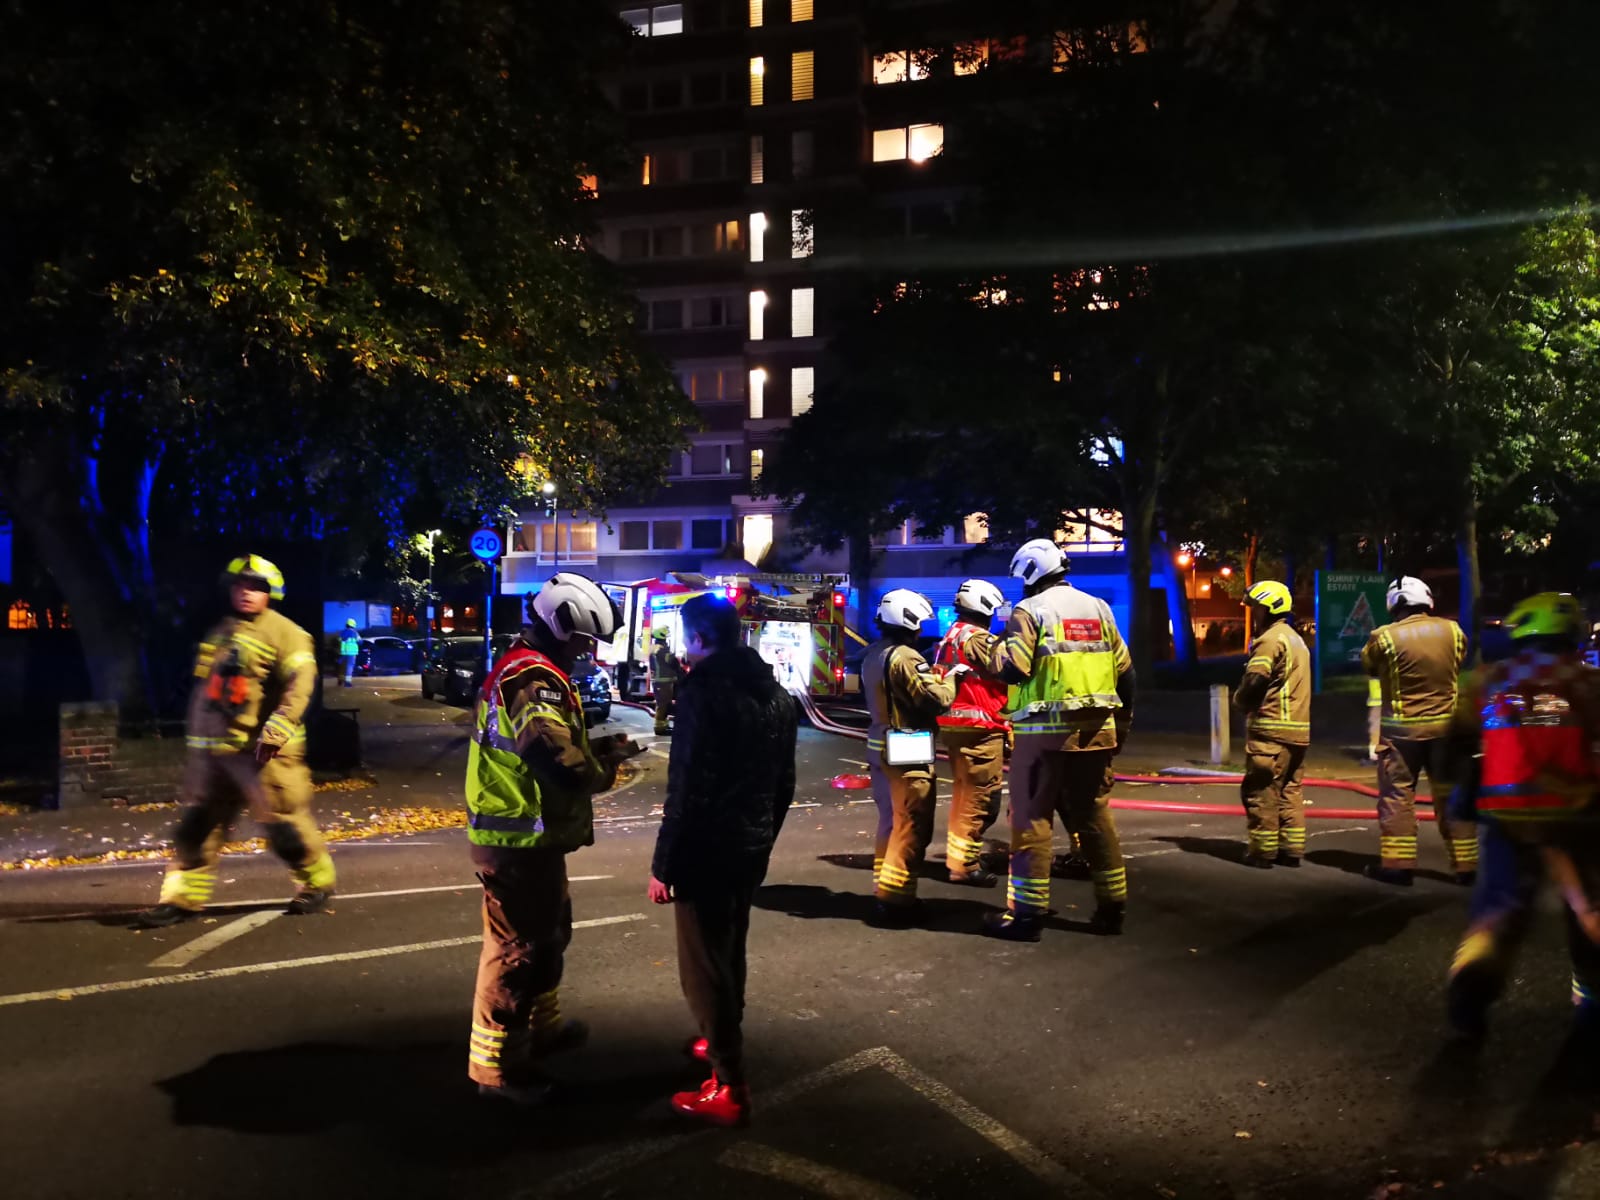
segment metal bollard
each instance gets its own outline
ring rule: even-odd
[[[1210,694],[1210,733],[1211,737],[1210,760],[1213,764],[1220,764],[1225,761],[1230,745],[1230,704],[1229,689],[1223,685],[1212,685],[1209,690]]]

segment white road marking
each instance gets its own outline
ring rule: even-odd
[[[1100,1195],[1089,1184],[1048,1157],[1023,1138],[965,1101],[950,1089],[917,1069],[886,1046],[861,1051],[764,1094],[763,1110],[773,1109],[863,1070],[876,1066],[894,1075],[933,1104],[999,1148],[1035,1176],[1056,1187],[1059,1193],[1092,1200]],[[535,1197],[563,1195],[581,1191],[618,1173],[675,1150],[721,1134],[712,1128],[690,1134],[647,1139],[610,1151],[590,1163],[514,1193],[514,1200],[531,1200]]]
[[[651,755],[666,760],[670,760],[670,753],[662,750],[658,747],[652,746],[645,752]]]
[[[813,1161],[752,1143],[737,1143],[718,1157],[719,1164],[789,1184],[808,1192],[838,1200],[912,1200],[908,1193]]]
[[[220,926],[152,960],[149,966],[161,968],[174,968],[183,967],[212,950],[250,931],[285,915],[282,907],[269,910],[252,912]]]
[[[874,804],[876,800],[870,799],[859,799],[845,802],[849,805],[859,805]]]
[[[790,806],[794,808],[814,808],[822,806],[817,802],[795,802]]]
[[[869,768],[870,764],[867,761],[850,758],[841,757],[837,760],[847,764],[859,766],[863,768]]]
[[[319,955],[279,961],[196,971],[75,987],[0,996],[0,1007],[52,1000],[70,1000],[79,997],[280,971],[288,969],[374,959],[439,949],[480,944],[481,933],[467,936],[365,950]],[[636,913],[573,922],[576,929],[648,920],[646,913]]]

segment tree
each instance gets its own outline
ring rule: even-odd
[[[9,100],[0,119],[0,218],[10,234],[0,258],[0,495],[70,600],[98,694],[134,710],[149,706],[150,678],[141,650],[160,622],[152,535],[325,538],[347,530],[356,544],[403,529],[408,509],[474,521],[511,503],[528,477],[554,479],[572,503],[592,506],[660,479],[690,411],[662,366],[639,349],[624,288],[587,244],[590,192],[581,181],[616,162],[619,134],[594,80],[627,31],[599,6],[566,0],[530,5],[495,0],[303,0],[240,7],[165,0],[82,22],[63,9],[6,0],[0,82]]]

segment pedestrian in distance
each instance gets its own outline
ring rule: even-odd
[[[1310,735],[1312,683],[1309,650],[1292,623],[1292,595],[1284,583],[1268,579],[1254,584],[1247,593],[1247,602],[1256,606],[1263,630],[1252,645],[1243,676],[1232,701],[1246,716],[1246,764],[1240,794],[1247,814],[1247,850],[1244,862],[1253,868],[1299,867],[1307,843],[1302,782]]]
[[[955,701],[958,680],[973,668],[964,664],[951,667],[948,675],[932,667],[914,645],[924,623],[935,616],[927,598],[909,589],[894,589],[883,595],[875,615],[882,637],[867,649],[862,661],[862,685],[869,712],[867,754],[878,818],[873,865],[875,904],[870,923],[885,928],[907,928],[915,922],[918,876],[932,835],[936,803],[935,744],[936,718]]]
[[[681,664],[669,645],[667,628],[659,627],[654,630],[652,637],[654,645],[649,661],[652,689],[655,701],[654,731],[657,736],[666,736],[669,732],[669,720],[673,712],[676,690],[682,673]]]
[[[354,673],[360,650],[360,640],[355,619],[348,619],[340,638],[341,687],[352,687]]]
[[[584,1044],[589,1033],[583,1021],[562,1018],[558,993],[573,922],[566,867],[566,855],[594,842],[592,796],[614,786],[619,763],[641,749],[622,734],[590,741],[580,699],[569,677],[576,659],[616,633],[621,616],[607,594],[588,577],[566,572],[554,575],[527,603],[527,624],[492,669],[478,696],[465,785],[471,858],[483,889],[483,935],[470,1031],[468,1073],[481,1096],[532,1106],[548,1098],[550,1087],[537,1070],[541,1057]]]
[[[335,889],[335,868],[311,813],[313,786],[305,761],[305,734],[302,721],[317,681],[317,667],[311,635],[270,606],[284,597],[284,577],[276,565],[254,553],[231,560],[223,576],[232,611],[202,640],[196,656],[186,726],[187,755],[181,789],[183,809],[174,836],[174,861],[165,874],[158,904],[139,916],[140,928],[168,927],[199,916],[213,895],[221,846],[242,807],[263,830],[270,847],[292,870],[297,890],[286,911],[297,916],[326,909]]]
[[[1134,713],[1135,677],[1130,654],[1108,605],[1067,583],[1068,558],[1051,540],[1040,538],[1025,543],[1011,559],[1010,574],[1024,582],[1025,598],[1015,607],[991,658],[974,664],[1013,686],[1010,711],[1015,739],[1011,770],[1012,848],[1006,910],[986,917],[985,934],[1005,940],[1038,942],[1050,908],[1054,817],[1079,839],[1098,901],[1090,922],[1091,932],[1112,936],[1122,933],[1128,893],[1126,871],[1115,821],[1109,807],[1112,759],[1125,745]]]
[[[764,878],[774,843],[794,798],[797,721],[794,699],[776,682],[771,668],[754,649],[740,644],[739,614],[724,596],[708,594],[689,599],[682,607],[683,659],[689,669],[678,690],[676,728],[669,759],[667,791],[647,892],[655,904],[673,903],[681,986],[700,1033],[687,1047],[692,1059],[710,1064],[712,1075],[697,1089],[672,1096],[675,1110],[717,1126],[744,1125],[750,1117],[750,1095],[744,1064],[742,1026],[746,983],[746,946],[753,895]]]
[[[1403,575],[1389,585],[1385,598],[1392,622],[1374,629],[1361,653],[1361,662],[1382,712],[1377,760],[1380,864],[1368,868],[1369,876],[1394,885],[1411,886],[1417,858],[1416,789],[1424,771],[1428,776],[1437,822],[1457,883],[1471,885],[1477,868],[1478,844],[1474,827],[1454,821],[1446,801],[1452,781],[1450,732],[1467,638],[1456,622],[1434,615],[1431,589],[1420,579]]]
[[[947,831],[946,860],[950,883],[986,888],[995,886],[999,876],[982,865],[983,837],[999,816],[1009,724],[1004,715],[1008,690],[1004,683],[975,669],[959,677],[955,700],[937,719],[941,739],[952,768],[952,795]],[[934,661],[942,670],[992,659],[996,640],[989,628],[1005,597],[995,585],[979,578],[963,582],[953,597],[957,618],[939,645]]]
[[[1506,617],[1511,654],[1464,679],[1453,720],[1453,736],[1465,743],[1460,783],[1452,798],[1455,820],[1479,822],[1480,860],[1468,925],[1449,972],[1448,1014],[1456,1033],[1473,1041],[1486,1036],[1489,1009],[1503,990],[1531,925],[1543,885],[1552,881],[1561,893],[1571,967],[1571,992],[1579,1050],[1587,1056],[1600,1054],[1600,672],[1586,664],[1581,651],[1587,623],[1579,603],[1570,595],[1544,592],[1519,602]]]

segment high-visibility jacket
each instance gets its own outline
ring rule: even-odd
[[[994,637],[986,628],[963,621],[956,621],[941,642],[934,661],[942,667],[966,664],[974,669],[963,674],[957,682],[955,699],[948,710],[936,719],[942,727],[971,727],[989,729],[1004,729],[1009,724],[1003,715],[1009,691],[1003,682],[980,675],[978,663],[992,661]],[[968,654],[969,648],[977,652],[976,659]]]
[[[1475,699],[1481,733],[1481,776],[1476,805],[1481,818],[1495,820],[1558,820],[1600,817],[1596,803],[1600,787],[1600,676],[1575,654],[1559,655],[1530,651],[1485,668]]]
[[[934,730],[938,713],[949,707],[956,697],[956,682],[941,677],[914,646],[883,638],[869,647],[862,661],[862,682],[869,713],[868,749],[883,751],[887,730]]]
[[[1006,709],[1018,737],[1037,736],[1062,737],[1063,749],[1079,751],[1113,749],[1117,744],[1117,722],[1125,703],[1122,694],[1131,684],[1132,659],[1108,604],[1063,582],[1017,604],[990,661],[980,664],[1010,684]]]
[[[1284,618],[1269,626],[1253,644],[1243,677],[1234,697],[1234,702],[1246,715],[1246,737],[1255,737],[1290,745],[1307,745],[1310,740],[1310,726],[1312,681],[1308,647],[1290,622]]]
[[[1455,705],[1461,667],[1466,653],[1466,637],[1456,622],[1427,613],[1416,613],[1374,630],[1360,656],[1363,669],[1373,678],[1386,711],[1381,728],[1385,736],[1417,740],[1431,740],[1448,734]]]
[[[679,661],[667,645],[660,645],[653,650],[649,660],[652,680],[664,682],[677,682],[681,673]]]
[[[353,631],[345,631],[340,638],[340,653],[342,657],[354,657],[358,655],[360,650],[360,639],[358,634]]]
[[[494,666],[477,699],[475,733],[470,744],[465,788],[470,843],[481,846],[570,850],[594,843],[592,796],[607,775],[590,750],[581,703],[568,677],[547,657],[519,638]]]
[[[256,741],[279,747],[279,753],[291,758],[304,755],[305,737],[302,719],[314,691],[317,673],[314,647],[310,634],[272,608],[255,615],[230,614],[200,642],[192,673],[195,682],[188,709],[186,739],[189,749],[228,754],[248,749]]]

